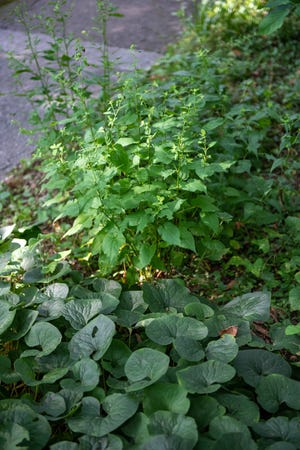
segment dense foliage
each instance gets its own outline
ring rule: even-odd
[[[195,2],[196,10],[179,43],[150,71],[124,75],[112,85],[106,46],[102,48],[103,76],[90,78],[87,69],[91,69],[80,42],[59,33],[56,27],[64,27],[68,14],[58,9],[66,2],[55,2],[55,14],[61,20],[45,22],[54,39],[47,51],[39,52],[38,45],[31,41],[37,67],[26,61],[14,60],[17,77],[25,73],[42,84],[28,93],[36,109],[32,117],[42,134],[36,154],[37,175],[28,167],[22,174],[26,192],[19,192],[18,172],[1,185],[0,196],[4,226],[0,230],[0,447],[12,449],[171,449],[299,449],[299,371],[300,327],[298,323],[300,284],[299,119],[299,23],[297,15],[282,13],[298,11],[295,1],[268,2],[269,14],[262,20],[256,1],[217,1]],[[109,16],[115,12],[99,1],[99,11]],[[275,34],[268,36],[258,33],[259,22],[262,31]],[[29,17],[21,15],[25,27]],[[95,87],[102,92],[97,98]]]
[[[11,227],[1,230],[1,276],[7,279],[19,279],[17,288],[7,281],[1,283],[1,307],[0,338],[4,351],[0,357],[1,398],[0,405],[0,440],[2,448],[42,449],[48,444],[52,450],[105,448],[110,449],[201,449],[235,448],[239,449],[276,448],[284,442],[292,449],[299,448],[300,383],[298,370],[273,351],[280,349],[299,350],[300,336],[285,336],[283,327],[277,324],[270,327],[271,342],[267,343],[254,333],[256,323],[269,321],[270,297],[269,292],[254,292],[235,298],[221,307],[189,292],[179,280],[162,280],[154,284],[145,283],[141,290],[124,290],[119,283],[99,278],[84,279],[77,273],[65,268],[65,282],[50,283],[55,277],[43,279],[47,284],[35,284],[32,270],[34,251],[21,239],[10,239]]]

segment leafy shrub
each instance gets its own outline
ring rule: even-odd
[[[0,367],[1,390],[0,411],[0,441],[3,448],[13,444],[13,448],[57,450],[67,448],[82,449],[100,445],[118,449],[135,449],[166,448],[179,449],[232,447],[242,449],[271,447],[289,443],[291,448],[298,448],[299,411],[300,407],[299,396],[300,384],[292,367],[273,350],[284,349],[299,349],[300,338],[285,336],[274,324],[273,343],[267,343],[252,333],[257,323],[269,320],[270,294],[266,292],[254,292],[236,298],[221,307],[191,294],[179,280],[162,280],[155,284],[145,283],[141,290],[124,291],[119,283],[95,277],[76,281],[75,273],[67,275],[67,281],[47,285],[25,283],[24,268],[15,266],[15,255],[6,258],[10,230],[5,228],[2,232],[0,306],[1,310],[0,333],[1,346]]]
[[[286,17],[292,13],[294,13],[300,17],[300,5],[298,0],[270,0],[263,6],[269,9],[268,15],[261,21],[260,26],[260,33],[270,34],[276,31],[281,28],[283,24]]]

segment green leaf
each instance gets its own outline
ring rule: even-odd
[[[115,264],[118,258],[120,251],[121,247],[126,243],[126,240],[123,234],[119,229],[115,227],[115,228],[108,230],[103,240],[102,244],[102,248],[103,252],[107,257],[109,261],[111,264]]]
[[[0,448],[7,450],[28,450],[27,442],[28,443],[30,439],[28,430],[22,426],[16,423],[10,423],[5,425],[0,425]]]
[[[193,418],[185,416],[182,414],[177,414],[173,412],[167,411],[156,411],[150,418],[148,429],[151,435],[162,435],[178,437],[182,439],[186,446],[187,444],[191,450],[195,445],[197,441],[198,437],[197,427],[195,422]]]
[[[86,435],[79,438],[79,450],[92,450],[96,449],[105,450],[123,450],[123,445],[122,441],[119,437],[112,434],[107,435],[102,438],[100,438]]]
[[[184,227],[183,226],[179,226],[180,236],[180,247],[183,248],[193,251],[195,254],[196,252],[195,242],[193,234]]]
[[[214,316],[214,310],[206,304],[198,302],[193,302],[188,304],[184,309],[185,314],[189,316],[193,316],[200,321],[208,318]]]
[[[136,267],[141,270],[150,264],[152,259],[155,254],[156,250],[156,244],[154,244],[150,245],[145,243],[140,246],[140,248],[138,260],[136,264]]]
[[[36,320],[38,313],[37,311],[26,309],[17,310],[13,321],[10,327],[4,333],[1,337],[1,340],[7,342],[15,340],[18,340],[27,334],[27,333],[31,328]]]
[[[298,448],[300,439],[300,421],[299,417],[295,417],[290,420],[286,417],[282,417],[273,417],[264,422],[257,423],[252,426],[253,430],[260,436],[265,438],[272,439],[274,442],[279,441],[290,442],[288,443],[295,444]]]
[[[138,450],[142,449],[143,450],[156,450],[160,449],[167,450],[191,450],[191,445],[189,440],[186,440],[178,436],[174,435],[156,435],[151,437],[147,441],[143,443],[142,447],[138,447]]]
[[[169,357],[159,351],[148,348],[143,348],[137,350],[130,355],[125,365],[125,373],[131,384],[127,390],[132,391],[139,390],[154,383],[164,375],[168,369],[169,363]]]
[[[95,278],[93,282],[93,286],[96,292],[99,292],[103,294],[108,294],[118,299],[120,296],[122,291],[122,287],[119,282],[118,282],[114,280],[110,280],[103,278]]]
[[[30,347],[42,347],[42,350],[37,349],[31,350],[25,350],[21,355],[21,357],[36,356],[40,357],[47,355],[51,353],[55,350],[62,340],[62,336],[59,330],[53,325],[49,323],[45,322],[36,322],[32,327],[29,332],[25,337],[25,343]]]
[[[260,413],[257,404],[252,401],[246,396],[241,394],[221,393],[217,393],[216,398],[220,404],[224,406],[227,410],[230,416],[242,422],[248,426],[252,425],[258,422],[260,417]]]
[[[69,291],[68,285],[64,283],[55,283],[48,286],[47,287],[45,291],[45,293],[48,297],[55,298],[59,298],[66,299],[68,295]]]
[[[20,377],[17,373],[12,370],[11,365],[12,365],[10,360],[7,356],[1,355],[0,356],[0,380],[5,383],[8,384],[16,383],[16,382],[20,381]]]
[[[231,433],[229,432],[224,434],[216,440],[214,445],[213,450],[220,450],[218,449],[227,450],[257,450],[258,447],[248,434],[244,434],[240,432],[233,432]]]
[[[102,361],[102,367],[116,378],[120,378],[125,375],[124,367],[127,360],[132,353],[128,346],[121,340],[113,339],[113,340],[109,348],[105,354]]]
[[[78,450],[79,448],[78,444],[73,442],[67,441],[60,441],[62,442],[58,442],[50,446],[50,450]]]
[[[96,398],[92,397],[84,397],[82,400],[82,407],[80,413],[69,419],[67,423],[72,431],[78,433],[85,433],[88,431],[89,436],[100,437],[104,436],[118,428],[131,417],[136,413],[139,403],[136,399],[127,394],[122,394],[116,393],[107,396],[101,405],[101,407],[105,413],[102,417],[100,414],[100,404]]]
[[[213,418],[224,415],[226,411],[224,407],[214,398],[207,395],[194,395],[190,397],[191,406],[188,415],[193,417],[196,421],[199,430],[204,431],[212,420]]]
[[[188,392],[193,393],[205,394],[217,391],[222,386],[218,383],[224,383],[232,379],[235,375],[235,369],[231,366],[218,361],[211,360],[179,371],[177,373],[179,384],[183,386]]]
[[[295,335],[296,334],[300,334],[300,323],[296,324],[298,325],[291,325],[287,326],[285,332],[287,336]]]
[[[69,322],[74,329],[79,330],[85,326],[90,320],[101,312],[102,308],[102,301],[99,299],[75,299],[77,300],[72,300],[65,304],[62,314],[65,319]]]
[[[160,410],[164,410],[180,414],[186,414],[188,411],[190,406],[190,402],[187,396],[187,391],[182,387],[176,384],[166,383],[156,383],[149,387],[144,390],[143,405],[143,409],[145,414],[149,416],[153,413]]]
[[[291,376],[291,367],[281,356],[263,349],[253,349],[249,350],[241,350],[238,354],[233,364],[237,371],[238,375],[242,377],[247,384],[254,387],[258,384],[263,376],[271,374],[280,374],[289,377]]]
[[[26,385],[31,386],[36,386],[44,384],[52,384],[61,378],[65,376],[68,371],[68,368],[55,368],[48,371],[42,378],[36,379],[35,376],[35,371],[36,367],[33,362],[33,358],[20,358],[16,360],[14,364],[16,371],[20,376]]]
[[[30,450],[40,450],[46,446],[51,434],[51,429],[46,419],[42,416],[38,414],[20,400],[9,399],[9,400],[0,400],[0,423],[6,428],[14,424],[18,425],[28,432],[30,439]],[[20,428],[17,428],[16,432],[20,433]]]
[[[115,144],[118,145],[120,145],[122,147],[127,147],[131,145],[136,143],[136,141],[130,137],[123,137],[118,139]]]
[[[13,321],[16,313],[16,310],[11,310],[12,306],[10,303],[4,300],[0,300],[0,336],[9,328]]]
[[[144,283],[143,288],[144,300],[149,306],[151,312],[164,312],[171,308],[175,308],[178,312],[183,312],[185,306],[193,301],[198,299],[190,294],[189,290],[184,286],[177,280],[169,280],[165,279],[167,280],[162,280],[155,284]]]
[[[205,325],[201,322],[193,318],[185,317],[180,317],[173,315],[169,315],[153,320],[146,328],[146,335],[153,341],[161,345],[167,345],[182,337],[188,338],[192,340],[200,340],[204,339],[207,335],[207,329]]]
[[[41,401],[39,405],[39,412],[44,413],[44,417],[45,415],[48,420],[56,420],[65,413],[67,407],[66,406],[66,402],[64,398],[58,393],[51,392],[47,392],[46,394]]]
[[[13,231],[15,227],[15,225],[9,225],[0,228],[0,241],[2,241],[2,242],[10,236]]]
[[[210,423],[209,428],[209,435],[215,439],[219,439],[223,435],[230,433],[241,433],[249,438],[251,437],[250,432],[248,428],[245,424],[238,420],[230,416],[225,415],[223,416],[218,416],[213,419]]]
[[[168,244],[171,245],[180,246],[181,241],[180,236],[180,231],[178,227],[172,223],[170,222],[166,222],[158,227],[158,232],[163,240]]]
[[[81,392],[85,392],[93,390],[97,386],[99,382],[100,370],[99,365],[93,360],[89,358],[83,358],[74,365],[71,370],[73,378],[64,378],[60,383],[62,388]]]
[[[258,395],[257,399],[261,406],[267,411],[271,413],[277,412],[281,404],[286,403],[286,405],[292,409],[300,411],[300,382],[286,377],[286,376],[274,373],[264,377],[262,377],[256,387],[256,391]]]
[[[188,361],[198,362],[203,359],[204,359],[205,355],[202,344],[198,341],[196,341],[190,338],[180,337],[178,337],[174,342],[174,347],[180,357],[185,359]]]
[[[221,338],[215,341],[210,341],[206,348],[206,356],[208,360],[217,360],[222,362],[227,363],[233,360],[237,356],[239,349],[238,344],[237,346],[236,340],[233,336],[228,334],[224,334]]]
[[[281,5],[271,10],[266,17],[264,17],[259,26],[259,32],[262,34],[270,34],[282,27],[284,20],[290,12],[291,10],[291,6],[289,5]]]
[[[245,319],[251,322],[254,321],[265,321],[269,319],[270,313],[270,305],[271,297],[269,293],[261,292],[253,292],[237,297],[228,303],[223,306],[220,310],[225,313],[231,314]]]
[[[300,286],[297,286],[289,290],[289,302],[291,311],[299,311],[300,309]]]
[[[90,356],[92,355],[93,359],[97,361],[103,356],[109,347],[115,333],[115,326],[112,320],[103,315],[98,315],[95,319],[91,320],[88,324],[76,333],[71,339],[69,343],[69,349],[71,356],[75,360]]]
[[[192,192],[202,192],[206,193],[207,192],[207,188],[205,184],[201,181],[197,179],[192,180],[187,182],[182,182],[181,186],[180,186],[182,190]]]

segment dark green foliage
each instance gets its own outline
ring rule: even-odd
[[[24,243],[16,258],[15,240],[11,238],[12,229],[2,229],[1,257],[5,248],[6,262],[1,269],[1,290],[0,371],[1,389],[0,412],[0,441],[3,448],[41,449],[90,448],[93,444],[104,448],[145,450],[155,448],[200,449],[204,442],[211,448],[263,448],[282,445],[298,448],[300,397],[300,383],[290,364],[271,350],[257,348],[253,321],[269,321],[270,297],[268,293],[256,292],[235,298],[222,307],[208,305],[175,280],[166,280],[144,285],[143,290],[124,291],[119,283],[94,277],[77,283],[75,273],[69,272],[64,280],[51,284],[39,283],[26,284],[26,270],[22,269],[23,258],[33,251]],[[281,340],[276,348],[285,349],[285,341]]]

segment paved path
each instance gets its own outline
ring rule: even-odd
[[[148,68],[157,60],[164,51],[168,43],[175,40],[180,31],[180,24],[178,19],[174,14],[183,2],[176,0],[112,0],[119,13],[123,14],[122,18],[112,17],[108,23],[108,41],[110,45],[110,54],[115,63],[115,71],[131,70],[134,65],[141,68]],[[12,72],[8,66],[6,51],[12,51],[21,57],[26,51],[26,38],[22,26],[17,20],[16,16],[11,14],[16,2],[0,7],[0,152],[0,180],[4,178],[8,171],[17,164],[19,160],[29,156],[34,148],[34,144],[29,145],[27,137],[19,133],[19,127],[14,121],[18,122],[24,127],[28,126],[28,118],[30,106],[23,94],[25,93],[19,88],[17,97],[11,94],[17,89],[12,76]],[[74,6],[73,12],[68,21],[68,31],[77,36],[82,36],[82,30],[89,31],[85,36],[88,40],[85,44],[90,62],[96,62],[99,58],[99,52],[89,41],[99,41],[99,35],[92,29],[95,25],[92,20],[96,15],[96,0],[73,0]],[[40,14],[50,15],[51,11],[48,5],[48,0],[27,0],[29,15]],[[49,37],[44,34],[44,28],[38,24],[34,32],[39,38],[41,48],[46,48]],[[185,5],[190,11],[194,0],[186,0]],[[25,78],[25,86],[30,85],[31,81]],[[67,5],[73,2],[70,0],[66,0]],[[135,50],[130,50],[130,46],[134,46]]]

